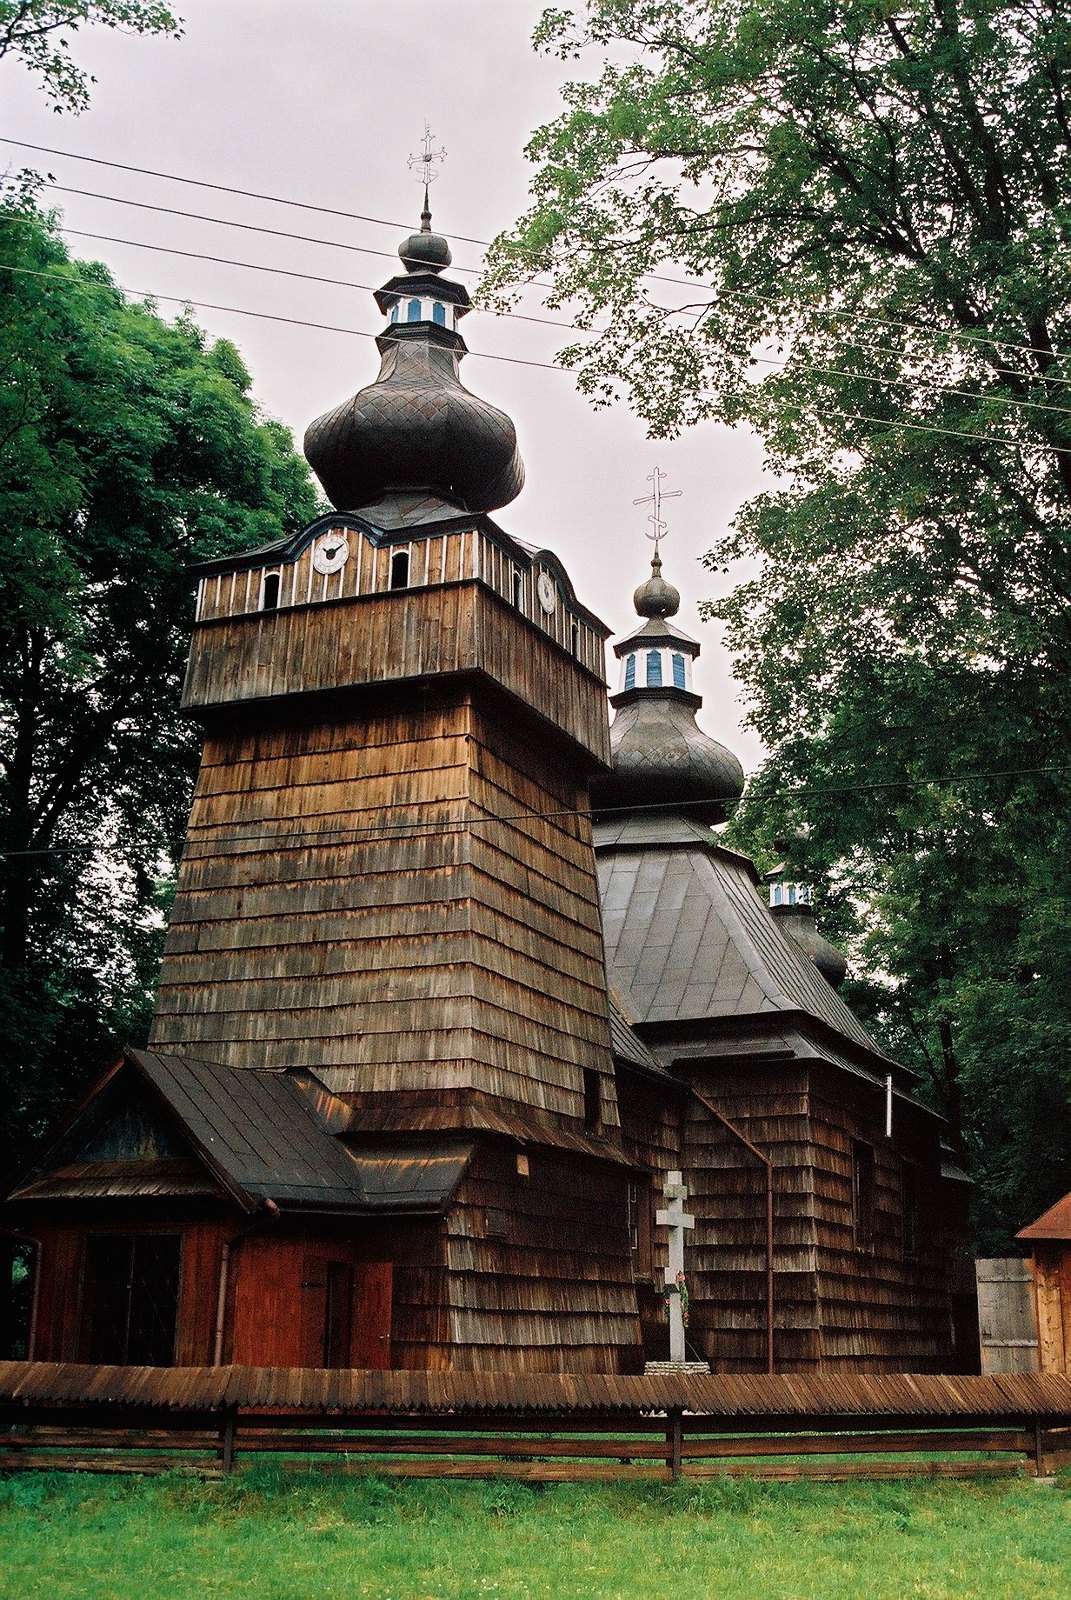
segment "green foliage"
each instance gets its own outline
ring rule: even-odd
[[[128,303],[101,266],[71,260],[48,222],[23,195],[0,210],[0,516],[5,532],[0,609],[0,921],[0,1165],[64,1104],[80,1077],[99,1066],[119,1035],[135,1039],[144,1028],[170,874],[185,820],[199,737],[177,714],[191,619],[190,563],[230,550],[254,547],[300,526],[318,510],[306,469],[282,426],[259,417],[239,355],[226,340],[211,345],[188,316],[167,324],[148,305]]]
[[[551,276],[551,302],[608,325],[565,352],[596,403],[624,394],[657,437],[706,417],[747,422],[761,433],[780,486],[748,504],[708,558],[720,588],[740,558],[758,575],[707,609],[724,623],[757,728],[772,752],[733,828],[737,842],[812,876],[863,980],[853,990],[878,1032],[919,1068],[979,1179],[979,1237],[992,1249],[1071,1185],[1071,1015],[1067,809],[1071,608],[1071,277],[1067,247],[1071,218],[1071,18],[1057,0],[758,0],[591,0],[582,13],[547,12],[539,40],[566,56],[588,48],[606,55],[597,77],[565,86],[565,114],[533,136],[535,207],[495,249],[486,292],[503,294],[529,275]]]
[[[71,59],[68,35],[89,24],[132,33],[181,35],[180,18],[158,0],[0,0],[0,59],[11,54],[39,79],[56,111],[82,111],[89,105],[89,85],[94,81]]]
[[[276,1482],[259,1473],[212,1485],[175,1477],[146,1482],[26,1473],[0,1481],[0,1558],[8,1600],[45,1594],[58,1600],[134,1600],[149,1591],[160,1600],[253,1594],[260,1600],[465,1600],[484,1595],[506,1600],[621,1600],[755,1600],[756,1595],[814,1600],[902,1600],[907,1594],[950,1600],[1048,1600],[1064,1591],[1071,1533],[1066,1492],[1027,1484],[783,1484],[728,1480],[659,1485],[546,1485],[539,1494],[524,1484],[411,1482],[284,1475]]]

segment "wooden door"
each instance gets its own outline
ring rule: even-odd
[[[265,1238],[244,1241],[235,1285],[233,1359],[238,1364],[313,1367],[367,1367],[385,1369],[391,1366],[392,1263],[361,1261],[352,1245]]]

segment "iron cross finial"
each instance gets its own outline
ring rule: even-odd
[[[652,531],[647,533],[647,537],[655,542],[655,556],[658,557],[660,541],[667,535],[668,527],[661,514],[662,500],[681,497],[683,491],[666,491],[662,489],[662,483],[667,477],[656,465],[652,472],[647,475],[647,481],[652,483],[653,491],[650,495],[633,500],[634,505],[652,504],[652,513],[647,519],[652,526]]]
[[[422,167],[421,179],[426,191],[439,174],[434,170],[435,163],[444,161],[447,153],[444,147],[433,149],[433,142],[435,137],[430,128],[430,124],[425,122],[423,141],[423,151],[419,154],[411,154],[407,163],[410,169]]]

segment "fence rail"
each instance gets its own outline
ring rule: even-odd
[[[141,1473],[179,1470],[204,1476],[222,1475],[258,1459],[320,1472],[364,1472],[415,1477],[490,1477],[542,1481],[697,1478],[746,1475],[782,1479],[901,1478],[919,1476],[986,1478],[1049,1473],[1071,1463],[1071,1381],[1042,1375],[959,1379],[910,1376],[705,1378],[670,1381],[570,1375],[324,1373],[282,1369],[112,1369],[0,1363],[0,1471],[38,1469]]]

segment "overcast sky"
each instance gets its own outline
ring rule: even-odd
[[[387,256],[420,215],[421,191],[406,159],[420,148],[425,120],[449,155],[432,192],[435,225],[454,240],[455,270],[480,267],[480,247],[457,239],[489,240],[526,207],[530,170],[522,151],[532,129],[555,114],[567,65],[534,54],[529,40],[543,5],[523,0],[177,0],[186,24],[181,41],[128,38],[92,29],[75,38],[75,57],[97,77],[90,110],[78,117],[50,112],[43,92],[11,58],[0,63],[0,136],[382,219],[357,222],[0,145],[0,160],[49,172],[64,187],[315,237],[328,243],[304,242],[50,189],[69,229],[377,286],[394,270]],[[472,313],[463,327],[471,354],[462,367],[466,385],[510,413],[516,424],[528,475],[525,490],[498,518],[510,532],[558,552],[584,601],[617,633],[632,627],[631,592],[649,570],[644,511],[632,505],[656,463],[683,497],[667,505],[666,575],[682,590],[680,623],[704,643],[696,681],[705,702],[699,721],[753,767],[761,751],[754,734],[740,731],[741,710],[715,628],[696,619],[695,602],[712,594],[714,581],[697,559],[763,482],[761,446],[746,430],[704,425],[669,443],[651,443],[624,406],[594,412],[565,372],[480,357],[549,363],[568,335],[546,326]],[[309,421],[373,379],[379,361],[371,338],[298,327],[206,307],[204,302],[375,333],[382,322],[367,289],[304,281],[71,234],[73,253],[106,261],[124,288],[158,294],[164,316],[178,309],[165,295],[191,300],[202,326],[237,343],[252,374],[256,397],[300,439]],[[529,296],[523,308],[539,314],[538,298]]]

